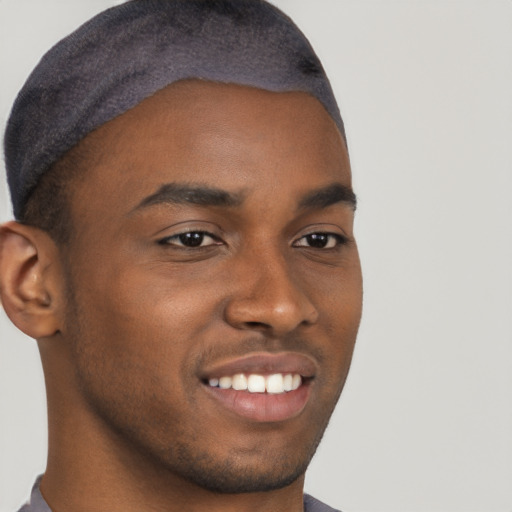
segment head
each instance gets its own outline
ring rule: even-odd
[[[230,54],[219,78],[217,66],[199,65],[211,45],[187,40],[181,47],[193,47],[195,69],[158,81],[149,63],[143,78],[132,72],[125,93],[107,86],[91,108],[91,91],[86,86],[73,121],[57,128],[22,161],[12,140],[23,140],[30,94],[20,95],[6,139],[13,202],[20,221],[2,228],[2,297],[8,314],[21,329],[39,340],[50,400],[65,405],[54,408],[64,426],[79,416],[93,439],[109,439],[125,456],[209,490],[225,493],[268,491],[290,485],[301,478],[323,434],[347,376],[361,312],[361,275],[353,228],[355,202],[343,126],[322,69],[303,38],[290,21],[263,2],[201,1],[188,2],[133,2],[83,29],[82,35],[107,23],[112,37],[130,14],[138,26],[155,27],[137,9],[151,3],[150,14],[163,8],[167,25],[193,35],[199,11],[204,33],[230,29],[255,34],[260,42],[283,34],[274,27],[262,35],[258,31],[271,14],[302,42],[289,51],[300,65],[281,74],[282,50],[275,47],[256,65],[257,46],[252,35],[235,57],[228,39],[210,55]],[[175,36],[157,40],[158,58],[168,53],[169,39],[182,41]],[[241,55],[252,55],[253,68],[248,68]],[[71,59],[61,45],[58,58]],[[99,102],[110,93],[116,102]],[[136,99],[130,90],[142,91]]]

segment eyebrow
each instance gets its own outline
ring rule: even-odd
[[[239,206],[242,202],[242,198],[240,194],[234,193],[204,185],[191,185],[175,183],[169,183],[163,185],[154,193],[144,198],[134,210],[158,204],[193,204],[203,206],[213,206],[230,207]]]
[[[169,183],[163,185],[154,193],[144,198],[131,212],[158,204],[192,204],[204,206],[236,207],[242,204],[243,198],[240,193],[235,193],[205,185],[192,185],[176,183]],[[310,192],[303,196],[298,205],[298,210],[313,209],[322,209],[338,203],[346,203],[355,211],[357,202],[356,196],[351,188],[338,182]]]
[[[322,209],[338,203],[347,203],[355,212],[357,205],[357,198],[351,187],[339,183],[335,183],[314,191],[312,191],[304,196],[299,203],[299,209]]]

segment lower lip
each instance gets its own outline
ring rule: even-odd
[[[251,393],[247,391],[239,391],[232,389],[223,389],[216,387],[204,386],[208,393],[224,407],[238,415],[251,420],[259,422],[276,422],[288,420],[299,415],[305,407],[310,397],[310,381],[305,384],[303,384],[296,390],[280,394],[260,393]]]

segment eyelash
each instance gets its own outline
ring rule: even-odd
[[[192,250],[221,245],[224,243],[217,237],[209,232],[197,230],[199,231],[189,231],[176,234],[157,241],[161,245],[169,245]],[[314,232],[302,236],[291,245],[294,247],[304,247],[312,249],[325,250],[332,250],[349,242],[348,238],[341,234],[325,232]],[[303,245],[298,243],[309,238],[310,243],[316,240],[321,240],[326,237],[328,238],[326,246],[334,241],[334,245],[330,247],[316,247],[312,245]],[[187,246],[184,242],[186,236],[189,236],[189,240],[200,243],[197,245]],[[211,238],[213,243],[202,245],[205,237]],[[181,243],[174,243],[171,241],[178,241]]]
[[[306,247],[314,249],[323,250],[331,250],[335,249],[340,246],[348,244],[348,238],[343,235],[337,233],[323,232],[314,232],[302,236],[292,245],[295,247]],[[311,245],[305,246],[297,243],[308,238],[310,236],[310,243],[315,240],[320,240],[324,237],[328,238],[327,245],[334,240],[334,245],[330,247],[315,247]]]
[[[197,230],[198,231],[188,231],[176,234],[165,238],[158,241],[159,245],[174,245],[174,246],[186,249],[197,249],[214,246],[222,245],[222,241],[217,237],[209,232]],[[192,239],[192,235],[198,235],[202,238],[199,239],[199,245],[195,245],[189,246],[185,245],[184,239],[188,234],[191,240],[196,241],[198,240],[197,236]],[[205,246],[201,245],[205,237],[211,238],[215,242]],[[181,243],[172,243],[173,239],[174,241],[178,241]]]

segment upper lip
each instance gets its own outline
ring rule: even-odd
[[[248,374],[265,374],[286,373],[299,374],[304,377],[313,377],[316,372],[316,365],[313,359],[303,354],[295,352],[285,352],[275,353],[262,352],[250,354],[218,363],[205,368],[201,372],[201,379],[219,378],[223,376],[229,376],[241,373]]]

